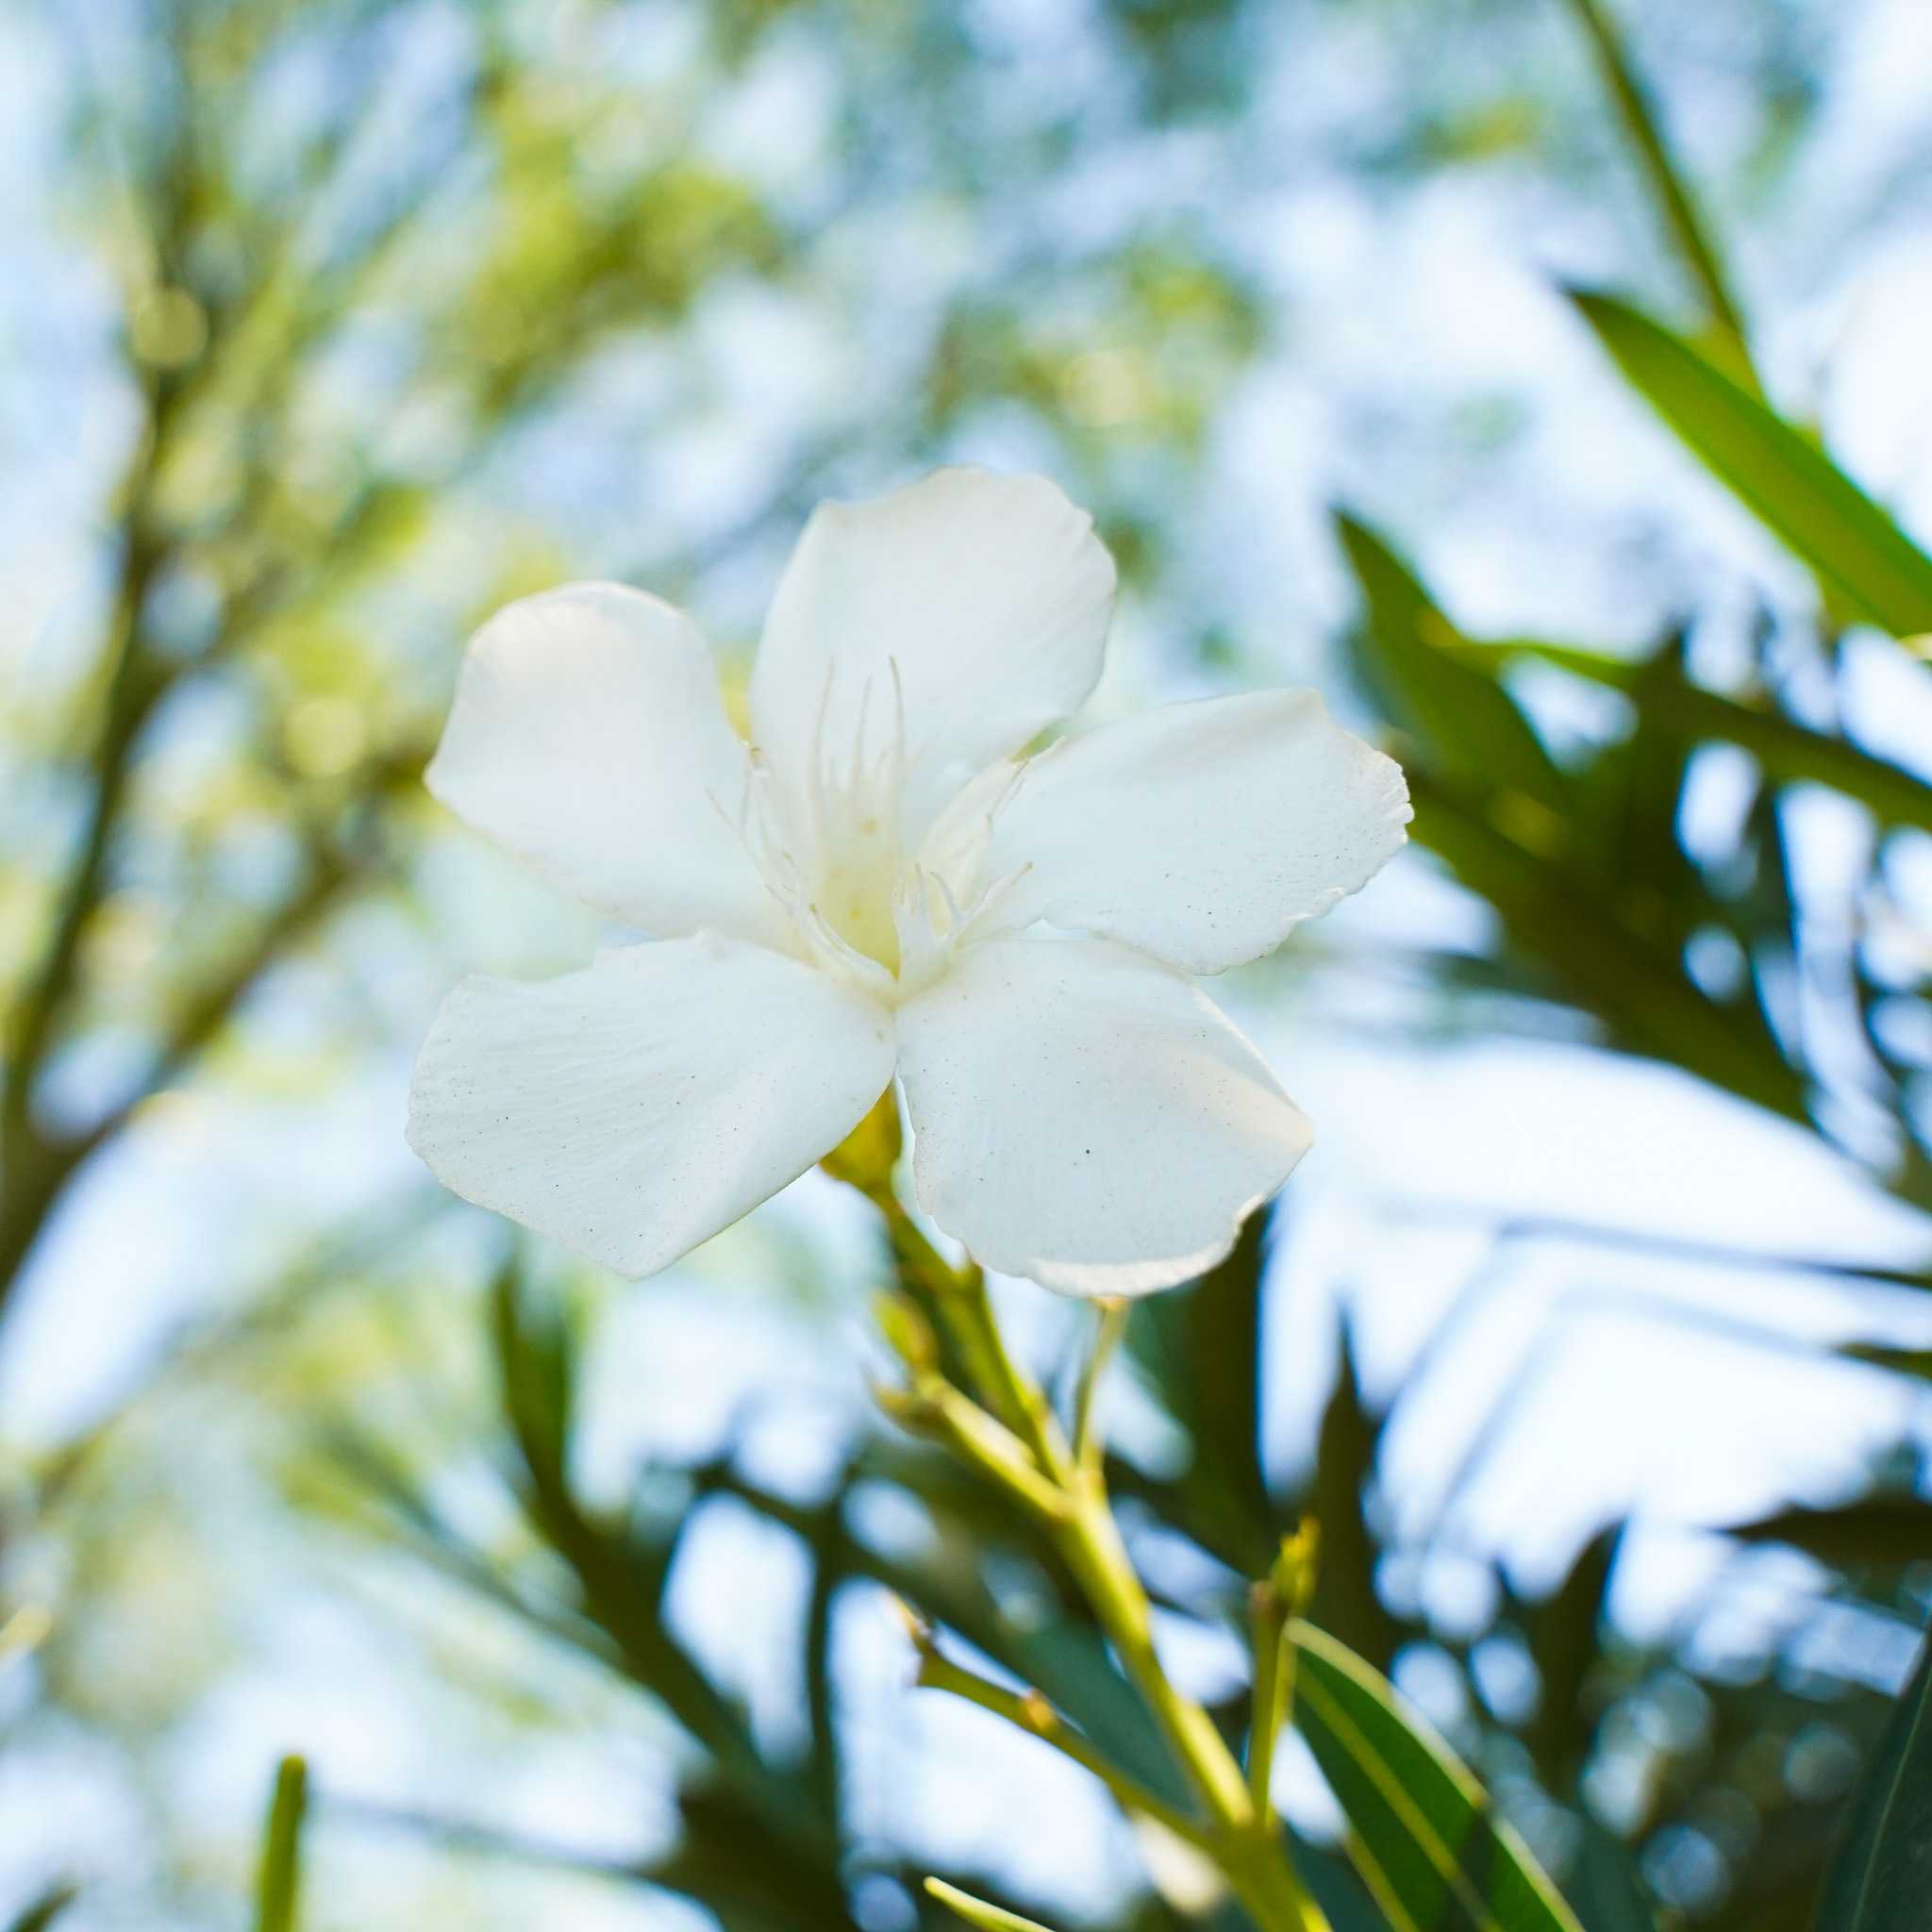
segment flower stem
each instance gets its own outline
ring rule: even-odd
[[[1105,1783],[1125,1809],[1150,1818],[1185,1841],[1211,1854],[1214,1840],[1201,1825],[1114,1767],[1064,1719],[1038,1690],[1018,1694],[975,1674],[943,1656],[925,1626],[914,1625],[914,1639],[921,1659],[915,1682],[921,1687],[942,1690],[970,1702],[1045,1741]]]
[[[1315,1583],[1318,1527],[1313,1518],[1305,1519],[1294,1535],[1284,1538],[1269,1577],[1254,1585],[1250,1604],[1254,1666],[1247,1783],[1257,1816],[1266,1824],[1273,1817],[1271,1792],[1274,1748],[1292,1708],[1295,1654],[1287,1633],[1290,1623],[1307,1608]]]
[[[970,1423],[972,1405],[933,1372],[916,1374],[910,1393],[895,1399],[931,1418],[988,1478],[1005,1487],[1051,1538],[1127,1674],[1148,1705],[1210,1820],[1181,1832],[1209,1857],[1262,1932],[1327,1932],[1324,1918],[1296,1879],[1267,1806],[1256,1804],[1241,1767],[1206,1710],[1174,1684],[1158,1656],[1148,1598],[1129,1557],[1108,1500],[1092,1411],[1092,1386],[1124,1324],[1124,1309],[1108,1307],[1077,1405],[1074,1441],[1070,1443],[1042,1391],[1016,1362],[1005,1342],[977,1267],[955,1268],[933,1247],[883,1175],[856,1179],[885,1219],[902,1287],[933,1311],[985,1411]],[[954,1682],[955,1665],[922,1663],[922,1679],[987,1706],[994,1687]],[[1039,1729],[1027,1715],[1051,1707],[1013,1696],[1015,1720]],[[1121,1795],[1120,1774],[1097,1761],[1088,1765]],[[1161,1817],[1139,1793],[1128,1807]],[[1069,1737],[1040,1732],[1064,1750]]]
[[[1090,1355],[1082,1373],[1075,1398],[1074,1416],[1074,1457],[1079,1468],[1099,1468],[1103,1454],[1103,1438],[1097,1426],[1096,1402],[1098,1388],[1107,1365],[1124,1333],[1130,1305],[1124,1299],[1114,1298],[1099,1302],[1099,1323]]]

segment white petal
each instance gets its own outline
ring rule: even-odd
[[[1028,867],[996,908],[999,924],[1011,927],[1036,919],[1120,940],[1191,972],[1213,974],[1278,946],[1292,926],[1361,887],[1402,843],[1411,812],[1398,765],[1335,724],[1313,691],[1289,691],[1174,705],[1108,724],[1033,758],[995,817],[986,867],[991,878]]]
[[[819,741],[828,760],[843,769],[857,751],[869,765],[889,747],[901,697],[908,758],[905,823],[913,844],[951,792],[982,768],[1079,708],[1099,675],[1115,586],[1115,570],[1089,518],[1045,478],[954,467],[868,503],[823,505],[814,512],[783,575],[767,622],[752,682],[753,735],[802,815]]]
[[[436,795],[475,827],[538,866],[572,893],[657,936],[671,937],[707,926],[783,946],[789,924],[767,891],[735,824],[751,782],[748,753],[724,716],[712,653],[694,624],[662,601],[623,586],[589,582],[511,603],[481,628],[466,653],[450,718],[425,779]]]
[[[785,956],[706,935],[606,951],[589,968],[540,984],[475,976],[447,997],[417,1058],[410,1101],[409,1143],[447,1187],[634,1277],[664,1267],[782,1188],[844,1138],[886,1088],[893,1071],[891,1018],[859,993]]]
[[[1184,976],[1119,944],[1086,938],[1006,937],[966,948],[938,985],[899,1010],[900,1071],[915,1137],[914,1175],[920,1204],[984,1265],[1078,1295],[1137,1295],[1184,1280],[1225,1256],[1245,1215],[1277,1188],[1310,1142],[1310,1128],[1249,1043]]]

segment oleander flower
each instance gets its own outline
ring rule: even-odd
[[[1100,674],[1116,574],[1088,518],[1045,479],[950,468],[871,503],[822,505],[810,520],[779,584],[752,672],[749,745],[728,723],[708,646],[691,621],[655,597],[612,584],[581,584],[511,604],[471,642],[428,786],[444,804],[581,899],[650,936],[544,984],[475,976],[449,994],[415,1064],[408,1140],[446,1186],[633,1276],[663,1268],[775,1192],[841,1142],[897,1076],[913,1133],[913,1185],[923,1208],[985,1266],[1076,1294],[1136,1294],[1180,1282],[1225,1255],[1244,1216],[1277,1188],[1310,1142],[1309,1127],[1259,1056],[1191,981],[1260,956],[1367,880],[1403,841],[1409,809],[1399,767],[1333,723],[1315,693],[1285,691],[1172,705],[1024,754],[1030,741],[1082,705]]]

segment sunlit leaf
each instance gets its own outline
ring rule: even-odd
[[[1904,638],[1932,628],[1932,559],[1808,439],[1782,420],[1685,340],[1613,296],[1572,290],[1570,299],[1621,370],[1691,451],[1763,524],[1813,570],[1829,593],[1850,612]]]
[[[1425,744],[1429,767],[1446,774],[1468,774],[1488,787],[1513,791],[1547,813],[1560,816],[1569,803],[1564,781],[1536,734],[1507,692],[1486,672],[1458,661],[1450,647],[1467,641],[1429,595],[1415,574],[1375,532],[1345,512],[1336,512],[1335,529],[1364,602],[1362,643],[1370,675],[1384,693],[1395,718]]]
[[[924,1882],[926,1891],[967,1924],[978,1928],[980,1932],[1047,1932],[1040,1924],[978,1899],[939,1879],[928,1877]]]
[[[1489,1797],[1431,1728],[1405,1706],[1384,1677],[1344,1645],[1303,1621],[1290,1626],[1298,1656],[1295,1718],[1349,1823],[1351,1856],[1397,1932],[1581,1932],[1579,1925],[1510,1826],[1495,1818]]]

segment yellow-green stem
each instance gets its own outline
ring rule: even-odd
[[[1061,1429],[1043,1392],[1020,1367],[1006,1346],[979,1269],[948,1263],[921,1230],[891,1185],[889,1160],[828,1161],[827,1165],[870,1198],[884,1219],[900,1279],[942,1324],[985,1414],[971,1424],[958,1406],[959,1393],[928,1374],[918,1374],[909,1396],[990,1478],[1005,1487],[1051,1537],[1125,1671],[1148,1705],[1213,1823],[1181,1831],[1211,1858],[1262,1932],[1328,1932],[1323,1914],[1302,1890],[1266,1811],[1257,1812],[1239,1763],[1204,1708],[1171,1683],[1155,1647],[1150,1604],[1125,1549],[1109,1505],[1090,1414],[1076,1431],[1079,1454]],[[1107,1312],[1101,1342],[1111,1348],[1124,1323],[1124,1310]],[[1091,1386],[1080,1407],[1091,1407]]]
[[[1272,1785],[1274,1756],[1282,1716],[1281,1696],[1284,1669],[1284,1634],[1288,1614],[1271,1586],[1264,1582],[1255,1586],[1251,1613],[1254,1668],[1248,1755],[1248,1788],[1257,1816],[1264,1821],[1272,1820]]]
[[[1038,1690],[1021,1695],[985,1679],[942,1656],[928,1638],[919,1640],[921,1661],[916,1682],[923,1687],[941,1690],[991,1712],[1045,1741],[1105,1783],[1126,1810],[1151,1818],[1185,1841],[1211,1854],[1215,1840],[1203,1827],[1116,1769],[1059,1715]]]
[[[1098,1303],[1099,1319],[1092,1345],[1078,1384],[1074,1412],[1073,1451],[1076,1465],[1081,1468],[1099,1468],[1103,1458],[1103,1438],[1098,1425],[1097,1407],[1099,1387],[1107,1366],[1124,1333],[1130,1306],[1124,1299],[1113,1298]]]

